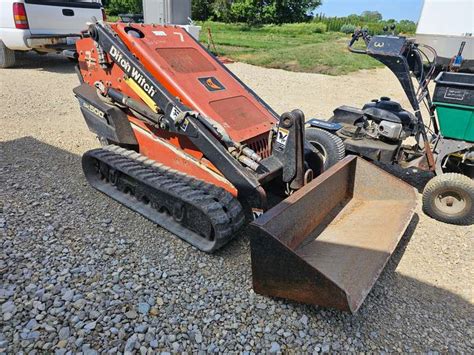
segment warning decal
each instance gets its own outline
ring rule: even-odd
[[[286,129],[280,127],[278,130],[276,140],[277,143],[283,147],[286,147],[289,135],[289,131]]]
[[[220,91],[225,90],[225,87],[214,77],[204,77],[202,78],[198,78],[199,82],[205,86],[207,90],[212,92],[216,91]]]
[[[263,209],[253,208],[252,209],[253,219],[255,220],[259,218],[264,213]]]

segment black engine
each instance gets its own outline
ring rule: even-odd
[[[336,133],[339,137],[343,139],[347,150],[360,155],[368,157],[374,160],[389,162],[393,161],[398,150],[404,140],[413,134],[416,128],[417,119],[411,112],[404,110],[400,104],[387,97],[383,97],[367,104],[361,109],[345,106],[341,106],[334,111],[334,116],[328,121],[342,126]]]
[[[379,100],[374,100],[370,103],[366,104],[362,109],[368,120],[371,120],[379,124],[379,134],[384,137],[396,140],[403,139],[411,135],[416,126],[416,117],[411,112],[404,110],[398,102],[393,101],[387,97],[383,97]]]

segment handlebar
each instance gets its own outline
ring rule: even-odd
[[[356,30],[352,36],[351,40],[348,45],[348,48],[350,52],[360,54],[367,54],[367,50],[365,49],[354,49],[353,46],[361,37],[364,40],[366,47],[370,41],[371,37],[368,33],[367,30],[358,30],[360,29]]]

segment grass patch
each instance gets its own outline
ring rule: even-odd
[[[207,28],[211,29],[214,41],[217,47],[218,53],[234,60],[270,68],[277,68],[300,72],[319,73],[333,75],[341,75],[363,69],[374,69],[383,65],[368,56],[352,54],[346,48],[349,36],[334,32],[325,32],[320,23],[289,24],[280,26],[268,25],[256,28],[252,28],[243,24],[227,24],[212,22],[205,22],[200,24],[202,27],[201,40],[206,46],[207,42]]]
[[[117,22],[119,21],[119,17],[114,15],[107,15],[106,21],[111,22]]]

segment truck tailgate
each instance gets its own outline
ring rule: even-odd
[[[98,19],[102,19],[102,15],[101,4],[97,2],[73,1],[43,0],[25,0],[25,4],[30,30],[33,35],[66,34],[78,34],[87,27],[86,23],[90,21],[94,16]]]

